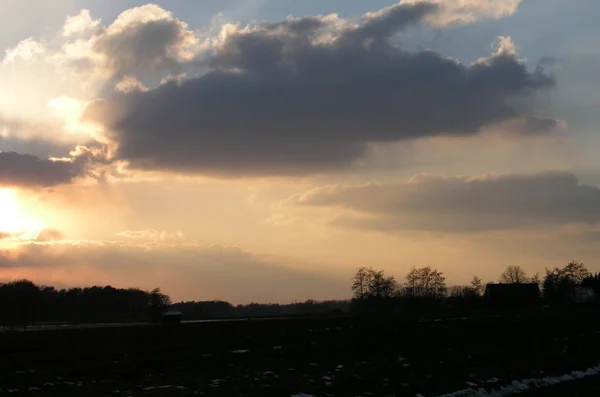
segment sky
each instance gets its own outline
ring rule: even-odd
[[[600,93],[599,2],[592,0],[376,0],[368,2],[353,0],[193,0],[145,2],[130,0],[57,0],[52,2],[0,0],[3,11],[0,26],[0,251],[0,281],[23,279],[60,287],[102,285],[151,289],[159,286],[176,301],[221,299],[236,303],[342,299],[350,297],[350,279],[358,266],[373,266],[402,281],[412,267],[432,266],[445,274],[448,285],[468,284],[474,275],[494,282],[507,265],[521,265],[530,275],[576,260],[599,272],[600,236]]]

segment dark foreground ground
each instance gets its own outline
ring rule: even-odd
[[[433,321],[398,320],[375,321],[343,318],[254,321],[119,328],[86,329],[0,334],[0,394],[15,396],[161,396],[190,395],[236,397],[241,396],[417,396],[436,396],[468,388],[497,389],[515,380],[556,376],[600,365],[600,314],[597,310],[571,311],[564,313],[546,313],[459,318]],[[600,396],[600,375],[588,377],[521,394],[527,396]]]

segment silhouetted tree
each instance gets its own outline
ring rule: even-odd
[[[441,298],[445,295],[446,289],[445,278],[442,273],[428,266],[421,268],[412,268],[408,275],[406,276],[407,282],[405,289],[405,293],[410,296],[418,297]]]
[[[363,299],[376,297],[381,298],[389,298],[394,296],[398,290],[398,284],[393,276],[386,277],[383,270],[375,270],[371,267],[360,267],[353,278],[352,288],[354,299]]]
[[[571,261],[570,263],[565,266],[562,270],[562,275],[572,281],[576,285],[581,285],[584,279],[591,275],[583,263],[575,261]]]
[[[460,299],[476,297],[478,296],[476,291],[473,287],[469,286],[455,286],[448,288],[448,296],[453,299]]]
[[[551,302],[558,303],[567,301],[570,294],[574,291],[575,287],[580,285],[588,278],[590,274],[583,263],[572,261],[563,268],[556,268],[553,270],[546,269],[546,276],[543,283],[543,287],[544,297]]]
[[[505,271],[501,275],[499,281],[504,284],[518,284],[525,283],[529,282],[525,272],[521,267],[517,266],[508,266]]]
[[[362,299],[368,297],[370,293],[370,288],[375,270],[371,267],[359,267],[353,278],[352,285],[353,297],[356,299]]]
[[[543,284],[543,281],[540,276],[538,271],[538,273],[536,273],[531,277],[529,281],[530,283],[534,283],[538,285],[541,288]]]
[[[373,276],[370,288],[370,295],[376,297],[389,298],[394,297],[398,290],[398,284],[393,276],[386,277],[383,271],[377,271]]]
[[[482,296],[484,292],[485,287],[482,279],[476,276],[474,276],[471,282],[471,287],[474,291],[477,296]]]
[[[161,292],[160,288],[156,288],[150,292],[149,297],[149,305],[150,317],[152,321],[158,321],[162,316],[164,312],[168,309],[171,304],[171,301],[169,297]]]
[[[18,326],[26,328],[31,322],[35,321],[36,317],[39,312],[42,301],[40,289],[32,282],[24,280],[17,281],[2,285],[0,289],[0,301],[2,304],[0,308],[1,319],[2,325],[12,328]]]

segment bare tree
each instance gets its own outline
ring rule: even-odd
[[[394,296],[397,292],[399,287],[398,284],[393,276],[386,277],[383,271],[378,271],[374,273],[372,281],[370,290],[372,296],[389,298]]]
[[[476,276],[474,276],[471,282],[471,287],[475,292],[477,296],[479,296],[483,295],[484,291],[484,284],[482,279]]]
[[[398,284],[393,276],[386,277],[383,270],[376,270],[371,267],[360,267],[353,278],[352,289],[354,298],[359,299],[363,299],[371,297],[392,297],[398,292]]]
[[[589,272],[583,263],[575,261],[571,261],[569,264],[562,269],[562,276],[570,280],[573,284],[580,285],[584,279],[590,276]]]
[[[352,289],[354,298],[359,299],[367,297],[369,290],[372,278],[374,271],[372,267],[359,267],[353,278]]]
[[[541,287],[543,283],[538,271],[538,273],[536,273],[530,278],[530,282],[533,283],[534,283]]]
[[[432,297],[439,298],[444,296],[446,292],[445,278],[442,273],[428,266],[426,267],[418,269],[413,267],[406,277],[407,280],[406,291],[409,295],[425,297]]]
[[[529,281],[524,270],[518,266],[508,266],[505,271],[501,274],[500,279],[500,283],[509,284],[517,284],[526,283]]]

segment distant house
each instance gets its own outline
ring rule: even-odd
[[[597,296],[592,288],[584,287],[575,287],[573,291],[570,295],[571,302],[581,304],[589,303],[593,303],[597,301]]]
[[[164,323],[180,323],[182,319],[183,315],[183,313],[178,311],[169,311],[163,314],[163,319],[162,319]]]
[[[522,283],[520,284],[488,284],[485,291],[484,298],[487,303],[499,306],[521,306],[534,305],[540,303],[541,299],[541,291],[537,283]]]

